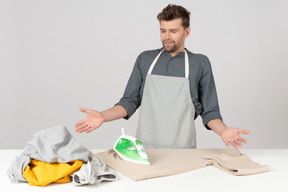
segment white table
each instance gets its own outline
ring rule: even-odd
[[[234,176],[213,166],[210,166],[184,173],[176,175],[158,178],[135,182],[132,180],[120,174],[120,180],[113,182],[105,182],[98,185],[90,186],[75,186],[71,183],[61,184],[51,184],[44,187],[40,187],[30,186],[24,183],[19,184],[11,183],[10,180],[6,174],[8,168],[16,156],[21,154],[22,150],[0,150],[0,154],[1,158],[0,163],[0,168],[1,172],[0,177],[0,183],[1,191],[5,192],[24,191],[30,192],[35,191],[52,191],[71,192],[75,191],[80,192],[97,190],[103,192],[107,191],[124,192],[130,191],[137,192],[172,191],[192,191],[228,192],[270,191],[275,192],[288,192],[288,149],[240,149],[241,152],[249,156],[250,159],[263,165],[269,165],[271,169],[270,171],[265,173],[247,176]],[[104,150],[91,150],[94,152],[100,152]]]

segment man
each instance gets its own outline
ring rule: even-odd
[[[157,17],[160,23],[160,32],[163,48],[155,50],[142,52],[138,57],[129,80],[123,96],[119,102],[113,107],[107,110],[100,112],[93,110],[80,108],[80,111],[87,113],[87,117],[80,121],[75,125],[76,131],[80,133],[84,132],[88,133],[94,130],[106,122],[122,118],[129,119],[141,104],[141,107],[136,137],[143,142],[144,146],[148,148],[196,148],[196,139],[194,119],[200,114],[207,129],[211,129],[219,135],[227,146],[231,145],[236,148],[242,147],[242,143],[247,143],[247,141],[238,135],[241,133],[249,135],[249,131],[237,128],[227,127],[223,122],[220,114],[214,80],[210,63],[206,56],[189,52],[184,46],[185,40],[190,35],[190,12],[181,6],[173,5],[167,5]]]

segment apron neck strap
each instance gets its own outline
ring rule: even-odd
[[[185,78],[188,78],[189,76],[189,62],[188,55],[185,49],[184,48],[185,54]],[[156,57],[152,63],[149,69],[148,74],[152,74],[151,73],[155,65],[158,60],[164,49],[162,49],[162,50]]]

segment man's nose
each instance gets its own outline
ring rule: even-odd
[[[164,38],[165,40],[170,39],[171,35],[170,37],[170,32],[167,31],[165,34]]]

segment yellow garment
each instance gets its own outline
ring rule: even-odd
[[[54,182],[59,183],[65,183],[70,182],[70,178],[69,175],[76,171],[80,169],[84,162],[79,160],[74,161],[66,163],[48,163],[34,159],[26,166],[26,167],[24,171],[23,172],[23,177],[28,181],[30,185],[37,186],[42,185],[40,186],[45,186],[50,183]]]

